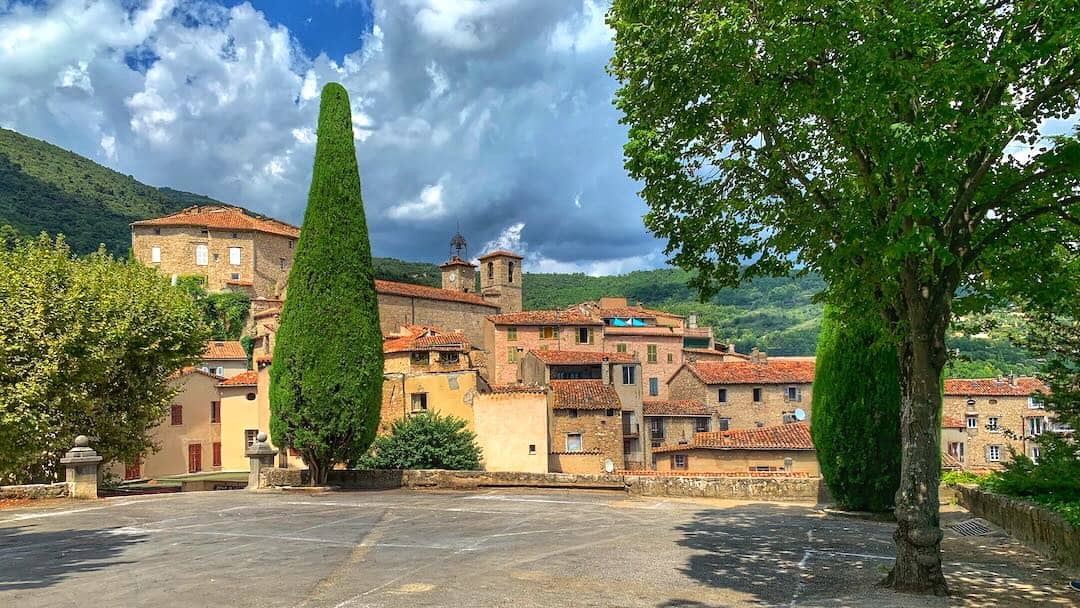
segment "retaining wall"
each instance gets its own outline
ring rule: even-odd
[[[960,505],[972,513],[992,522],[1006,530],[1010,535],[1043,554],[1060,561],[1069,567],[1080,568],[1080,529],[1066,521],[1059,515],[1034,503],[984,491],[973,485],[958,485],[956,489]]]
[[[59,482],[50,484],[39,484],[0,486],[0,499],[31,499],[54,498],[61,498],[69,496],[69,484],[65,482]]]
[[[559,488],[616,490],[643,496],[671,496],[774,501],[828,502],[827,490],[819,478],[799,477],[681,477],[669,475],[602,475],[546,473],[424,470],[332,470],[327,484],[345,489],[389,489],[404,488],[471,489],[490,487]],[[270,469],[264,472],[264,485],[270,487],[305,485],[309,480],[307,470],[284,469]]]

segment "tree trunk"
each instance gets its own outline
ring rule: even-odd
[[[313,455],[309,458],[305,458],[305,462],[309,469],[310,473],[309,484],[312,486],[325,486],[329,470],[329,466]]]
[[[951,292],[934,295],[913,280],[903,282],[904,333],[898,347],[901,391],[901,434],[902,454],[900,484],[896,497],[895,513],[898,525],[894,535],[896,546],[896,563],[882,585],[899,591],[947,596],[948,590],[941,566],[940,544],[943,534],[940,528],[939,509],[941,380],[947,353],[944,344],[944,331],[950,315],[949,304]]]

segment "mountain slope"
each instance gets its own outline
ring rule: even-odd
[[[130,243],[129,222],[162,215],[181,209],[192,201],[217,202],[212,199],[169,189],[160,189],[140,183],[132,177],[109,169],[87,158],[48,143],[5,129],[0,129],[0,225],[9,224],[22,234],[33,235],[43,231],[53,234],[63,233],[75,253],[94,251],[102,242],[110,252],[120,255],[126,253]]]

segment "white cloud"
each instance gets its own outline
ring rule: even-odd
[[[105,155],[106,158],[113,161],[117,160],[115,144],[116,144],[115,136],[110,135],[103,135],[100,140],[100,146]]]
[[[317,86],[317,78],[315,72],[312,70],[308,70],[306,74],[301,88],[300,95],[301,100],[307,101],[318,97],[319,93]]]
[[[80,89],[89,94],[93,94],[94,90],[90,77],[87,71],[88,65],[87,61],[78,61],[77,63],[66,67],[57,75],[56,86],[66,88],[71,88]]]
[[[427,65],[426,71],[432,81],[432,86],[431,97],[439,97],[449,90],[449,81],[447,75],[439,68],[438,64],[433,61]]]
[[[583,12],[567,20],[559,22],[552,33],[550,39],[550,46],[552,50],[559,52],[587,52],[610,45],[613,37],[613,31],[606,25],[604,8],[592,0],[585,0],[583,7]]]
[[[581,199],[581,194],[580,192],[576,194],[574,198],[573,203],[576,208],[582,208]]]
[[[510,251],[524,256],[527,252],[527,248],[522,236],[525,226],[525,222],[518,222],[504,228],[500,234],[493,239],[486,242],[481,249],[481,253],[497,250],[503,250]]]
[[[441,218],[446,214],[447,208],[443,196],[445,183],[450,176],[443,176],[438,183],[427,185],[421,190],[419,197],[402,203],[387,210],[387,215],[391,218],[397,220],[407,220],[413,222],[422,222],[427,220]]]

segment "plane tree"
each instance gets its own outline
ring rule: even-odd
[[[1080,151],[1075,130],[1080,74],[1080,10],[1075,0],[934,0],[930,2],[769,0],[615,0],[607,21],[615,31],[615,52],[609,69],[621,83],[616,102],[629,129],[625,152],[628,174],[641,181],[648,229],[668,241],[667,251],[678,266],[698,271],[692,283],[704,293],[757,276],[816,270],[826,283],[822,298],[840,309],[868,301],[896,339],[901,397],[901,469],[896,501],[896,562],[883,584],[902,591],[947,594],[941,567],[938,501],[940,381],[948,356],[944,338],[952,316],[984,306],[1006,293],[1022,291],[1029,302],[1052,301],[1066,281],[1049,249],[1075,246],[1080,213]]]

